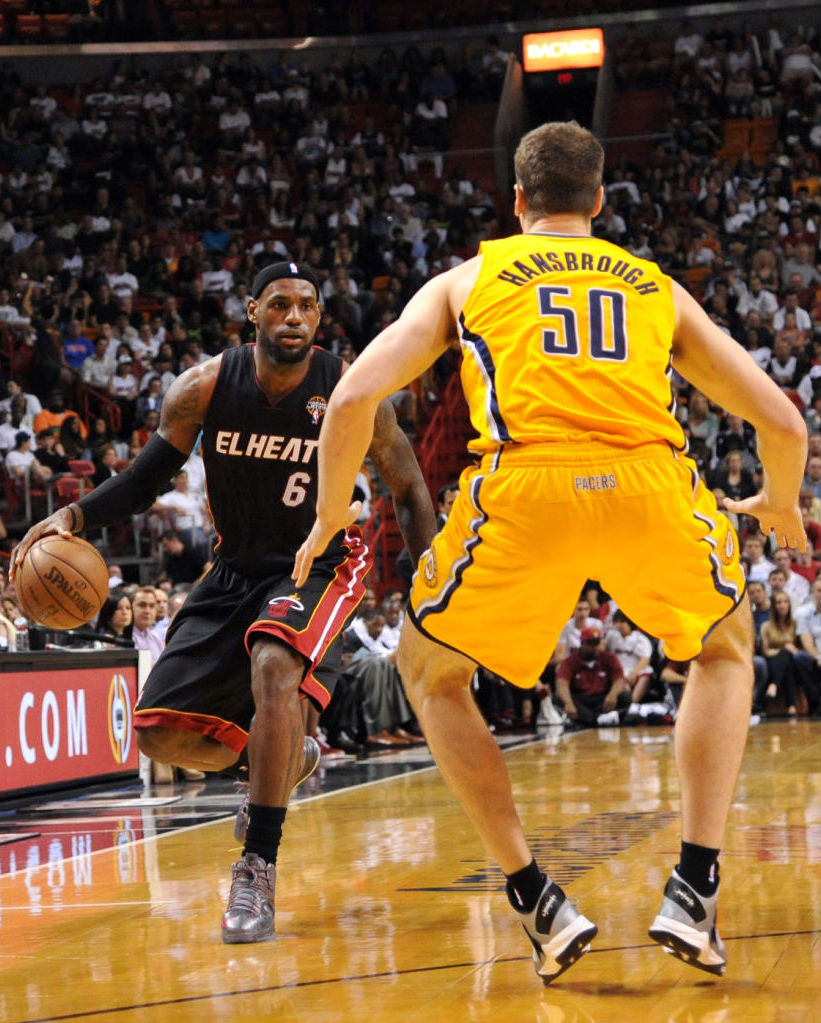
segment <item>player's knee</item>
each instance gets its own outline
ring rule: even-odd
[[[406,694],[414,709],[418,711],[426,695],[430,692],[433,676],[431,672],[424,670],[424,665],[412,651],[401,644],[397,651],[396,666]]]
[[[399,673],[405,693],[411,705],[417,713],[423,701],[427,691],[426,679],[418,676],[412,673],[404,674],[402,668],[401,661],[398,657],[397,662],[397,669]]]
[[[432,696],[446,696],[453,695],[461,698],[462,694],[468,692],[472,673],[471,668],[455,663],[447,663],[429,664],[425,670],[411,672],[407,676],[402,673],[401,662],[397,665],[407,697],[417,714],[423,709],[426,699]]]
[[[159,727],[136,728],[137,744],[141,752],[153,760],[163,763],[176,763],[182,745],[180,732],[170,729]]]
[[[752,674],[752,659],[754,643],[754,633],[751,613],[746,599],[728,616],[717,625],[706,639],[698,659],[699,663],[703,665],[715,660],[730,660],[742,664],[749,664]]]
[[[284,642],[261,635],[253,644],[251,657],[252,671],[252,691],[257,708],[266,700],[276,698],[285,693],[295,692],[299,689],[305,670],[305,660]]]
[[[152,760],[184,767],[190,767],[218,771],[224,770],[237,761],[237,753],[216,740],[204,735],[188,731],[158,727],[136,728],[137,743],[140,750]]]
[[[416,674],[413,667],[413,660],[402,642],[401,641],[396,653],[396,667],[405,688],[407,692],[417,684]]]
[[[427,639],[417,629],[405,627],[397,653],[397,667],[408,698],[418,715],[427,696],[467,691],[476,665],[461,655]]]

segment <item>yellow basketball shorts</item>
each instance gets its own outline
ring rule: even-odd
[[[661,443],[626,449],[594,443],[509,446],[484,457],[479,465],[462,472],[458,495],[446,524],[420,559],[410,598],[412,619],[427,636],[464,654],[518,686],[532,687],[542,672],[588,578],[596,580],[642,631],[663,640],[668,657],[685,661],[699,654],[707,633],[739,603],[745,588],[736,532],[698,476],[694,463]]]

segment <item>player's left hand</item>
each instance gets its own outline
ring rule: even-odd
[[[728,497],[723,498],[723,507],[738,515],[748,515],[757,519],[762,532],[768,537],[773,532],[777,546],[802,551],[806,551],[807,539],[800,509],[797,503],[785,508],[774,508],[771,504],[765,488],[758,493],[743,500],[735,500]]]
[[[348,513],[344,520],[333,524],[322,523],[317,517],[308,536],[297,552],[295,559],[295,566],[291,576],[297,587],[303,586],[308,577],[314,560],[324,552],[333,536],[342,529],[346,529],[360,517],[362,506],[362,502],[358,500],[349,504]]]

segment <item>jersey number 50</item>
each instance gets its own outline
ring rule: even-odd
[[[587,292],[589,334],[588,347],[591,359],[622,362],[627,359],[628,351],[625,315],[625,297],[622,292],[591,287]],[[553,299],[571,296],[570,287],[541,285],[537,288],[540,316],[545,317],[559,317],[561,321],[560,329],[542,328],[542,348],[547,355],[578,356],[580,351],[579,334],[576,308],[572,305],[563,305]]]

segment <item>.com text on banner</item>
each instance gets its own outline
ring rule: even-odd
[[[7,672],[0,675],[0,793],[37,786],[45,786],[101,776],[137,773],[139,765],[139,756],[134,737],[132,711],[137,695],[137,665],[77,669]]]

